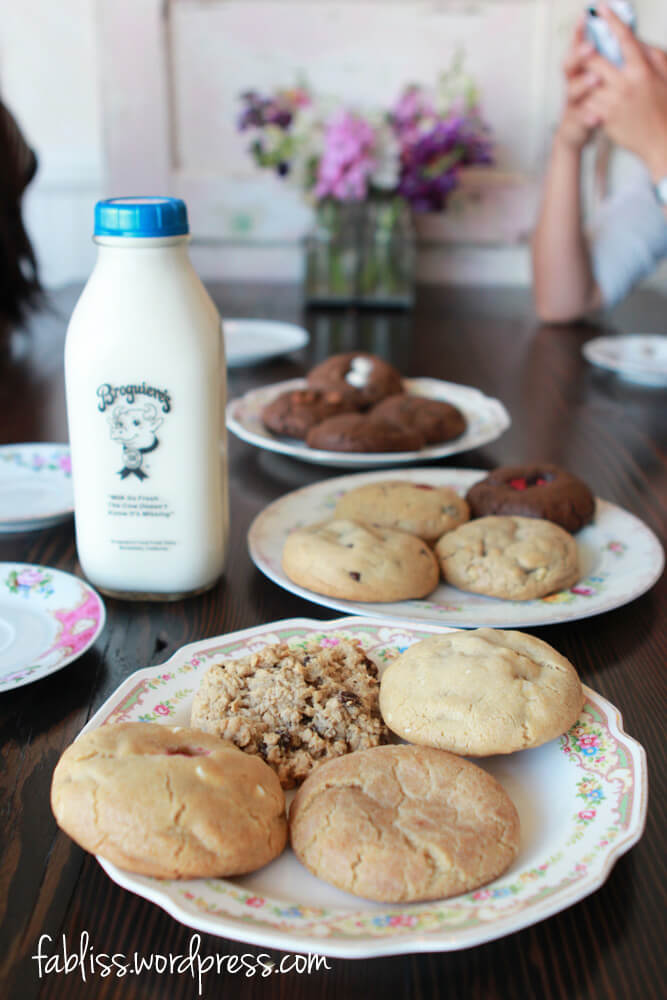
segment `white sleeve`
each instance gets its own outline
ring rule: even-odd
[[[591,255],[593,272],[602,294],[604,306],[612,306],[622,299],[636,283],[653,271],[661,259],[667,255],[667,221],[648,180],[621,191],[602,206],[591,232]]]

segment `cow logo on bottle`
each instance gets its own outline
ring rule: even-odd
[[[121,405],[115,406],[109,417],[111,432],[111,439],[121,444],[123,467],[118,471],[122,480],[134,474],[141,482],[149,476],[143,467],[145,455],[156,450],[160,444],[156,432],[163,422],[154,403],[146,403],[140,406],[132,407]]]
[[[165,419],[159,414],[158,403],[163,414],[171,411],[171,400],[168,391],[144,383],[115,386],[107,382],[97,388],[98,410],[104,412],[109,406],[113,407],[108,414],[111,440],[121,445],[123,466],[117,473],[123,481],[133,474],[140,482],[148,478],[146,455],[156,450],[160,443],[156,432]],[[158,402],[149,402],[136,398],[142,396]]]

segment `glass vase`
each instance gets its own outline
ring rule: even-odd
[[[314,227],[306,238],[305,287],[306,303],[311,306],[350,305],[385,307],[410,307],[414,300],[415,243],[411,212],[405,200],[396,196],[375,196],[364,202],[344,203],[328,200],[318,205]]]

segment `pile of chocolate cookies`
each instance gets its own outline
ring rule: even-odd
[[[347,492],[338,502],[332,520],[298,527],[288,535],[283,548],[282,567],[291,582],[325,596],[360,602],[388,602],[424,598],[434,590],[441,578],[458,589],[507,600],[535,600],[571,587],[581,576],[577,546],[572,534],[591,521],[595,510],[595,498],[584,482],[553,464],[534,466],[510,466],[497,469],[469,490],[464,500],[452,488],[402,480],[376,481]]]
[[[307,388],[286,391],[267,404],[262,413],[262,420],[266,428],[277,435],[303,440],[311,448],[332,451],[371,453],[416,451],[428,444],[442,443],[459,437],[466,428],[466,419],[459,409],[447,402],[408,394],[405,390],[400,373],[390,364],[375,355],[361,352],[352,352],[332,356],[311,370],[307,377]]]

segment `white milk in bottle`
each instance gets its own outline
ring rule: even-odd
[[[114,198],[96,204],[94,240],[98,245],[98,262],[73,312],[66,336],[65,377],[74,492],[76,543],[82,570],[94,585],[107,594],[134,599],[174,599],[202,591],[213,585],[223,572],[228,534],[228,500],[225,426],[225,371],[220,316],[193,268],[187,252],[188,224],[185,204],[177,198]]]

